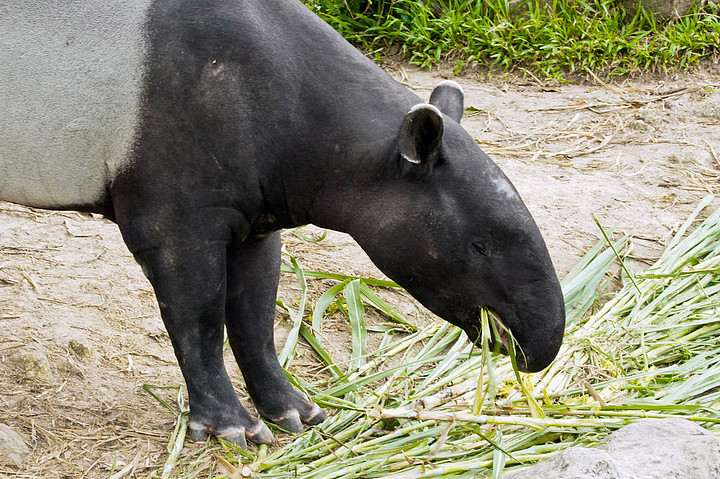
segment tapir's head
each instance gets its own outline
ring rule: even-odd
[[[521,351],[517,351],[518,365],[525,371],[536,371],[544,368],[555,358],[562,341],[565,317],[562,292],[546,246],[533,219],[510,181],[458,124],[464,110],[462,89],[453,82],[443,82],[434,91],[429,104],[416,105],[404,116],[392,155],[399,165],[393,180],[367,192],[376,206],[372,219],[362,222],[365,231],[352,233],[379,268],[396,281],[433,312],[464,330],[473,342],[479,338],[481,307],[489,308],[517,340]]]

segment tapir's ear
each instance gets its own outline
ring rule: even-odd
[[[459,123],[464,112],[464,93],[462,87],[454,81],[450,80],[446,80],[438,84],[432,93],[429,102],[441,111]]]
[[[414,164],[423,165],[428,172],[435,164],[440,154],[443,131],[443,121],[441,112],[434,106],[429,104],[418,104],[411,108],[403,120],[399,133],[398,142],[401,154],[404,159]]]

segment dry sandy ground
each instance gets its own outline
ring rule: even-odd
[[[24,437],[29,449],[0,463],[0,477],[106,477],[126,467],[125,477],[144,477],[162,464],[174,416],[142,390],[143,383],[177,386],[183,382],[161,322],[150,286],[126,249],[115,226],[102,218],[68,212],[39,211],[0,203],[0,422],[10,426]],[[641,263],[657,256],[665,242],[705,194],[720,192],[720,76],[715,72],[631,81],[612,85],[597,84],[547,87],[533,81],[460,77],[471,112],[462,123],[515,183],[544,234],[561,277],[565,274],[600,236],[595,217],[607,228],[634,232],[634,257]],[[372,276],[379,274],[350,238],[334,233],[316,245],[287,234],[285,245],[307,268]],[[396,66],[389,72],[425,99],[442,75]],[[394,293],[389,300],[408,315],[427,321],[409,298]],[[299,296],[294,278],[285,275],[279,296],[289,305]],[[316,369],[309,351],[302,349],[294,369],[306,375]],[[327,326],[341,338],[346,338],[347,325],[332,319]],[[315,281],[310,284],[316,295],[331,283]],[[288,318],[278,311],[279,336]],[[335,350],[343,350],[349,342],[337,340]],[[171,400],[176,392],[164,392],[163,396]]]

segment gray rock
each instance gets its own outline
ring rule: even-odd
[[[694,423],[683,419],[652,419],[631,424],[611,434],[599,446],[592,448],[573,447],[561,452],[552,458],[536,465],[504,476],[505,479],[535,479],[542,478],[567,479],[720,479],[720,439]]]
[[[720,120],[720,95],[719,95],[708,98],[703,101],[696,107],[694,111],[697,116],[705,118],[712,120]]]
[[[626,21],[629,23],[637,12],[639,6],[641,3],[645,10],[653,12],[658,19],[676,19],[686,14],[692,5],[697,2],[700,6],[705,4],[707,0],[619,0],[619,4],[623,6],[627,12]],[[552,8],[553,2],[552,0],[518,0],[509,0],[509,10],[515,14],[520,14],[526,12],[529,5],[533,5],[539,4],[541,8]]]
[[[4,424],[0,424],[0,463],[8,463],[16,465],[20,465],[23,461],[23,459],[28,457],[31,452],[24,439],[13,429],[9,426]]]
[[[94,356],[93,351],[90,347],[83,343],[75,339],[69,341],[68,345],[68,349],[76,355],[84,359],[90,359]]]
[[[7,361],[12,368],[19,374],[22,379],[44,383],[49,381],[52,376],[50,362],[44,349],[36,345],[32,344],[17,350],[8,356]]]
[[[620,0],[620,4],[623,5],[630,16],[634,16],[640,4],[647,10],[652,12],[658,17],[662,19],[676,19],[687,13],[696,0]],[[698,4],[703,5],[705,1],[699,0]]]
[[[632,120],[628,123],[628,127],[636,131],[643,132],[650,132],[655,131],[655,128],[643,120],[637,118]]]
[[[653,127],[659,126],[664,123],[666,118],[667,112],[661,112],[657,110],[648,108],[644,108],[637,111],[635,118],[636,120],[640,120]]]

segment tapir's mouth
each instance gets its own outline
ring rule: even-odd
[[[503,354],[507,354],[509,349],[509,339],[507,329],[505,325],[498,319],[497,315],[491,315],[494,327],[494,329],[491,340],[491,344],[494,345],[499,339],[501,343],[501,351]],[[497,335],[494,334],[494,331],[497,331]]]
[[[495,350],[495,346],[502,348],[499,352],[504,354],[508,354],[509,340],[508,329],[500,319],[498,314],[493,310],[485,306],[480,306],[477,310],[474,321],[472,321],[470,326],[464,328],[471,342],[480,347],[482,343],[482,332],[481,313],[484,308],[489,312],[488,318],[491,322],[490,327],[490,335],[489,339],[491,350]],[[498,340],[502,343],[497,345]]]
[[[498,314],[493,309],[485,307],[489,314],[491,333],[489,338],[491,350],[494,350],[497,345],[501,353],[507,355],[509,350],[509,341],[508,328],[501,320]],[[498,345],[499,340],[501,344]]]
[[[509,328],[504,324],[499,314],[489,307],[483,306],[478,308],[477,321],[473,327],[471,332],[466,330],[470,339],[476,346],[481,347],[481,326],[480,313],[484,307],[488,312],[488,318],[490,321],[490,337],[488,338],[490,351],[498,352],[504,355],[509,355],[510,341],[511,332],[509,332]],[[525,359],[522,353],[516,354],[518,363],[518,368],[522,371],[526,370]],[[518,352],[517,342],[514,350]]]

